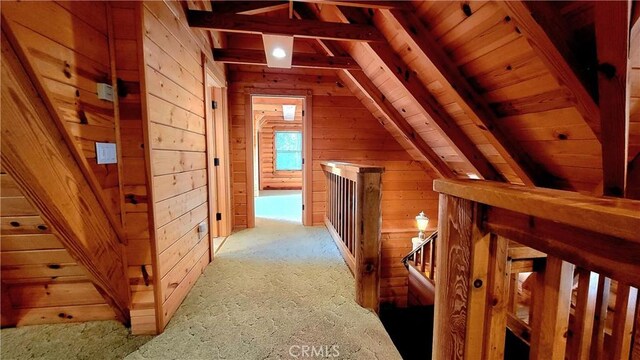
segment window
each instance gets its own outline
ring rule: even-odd
[[[302,133],[298,131],[275,131],[275,171],[283,171],[302,170]]]

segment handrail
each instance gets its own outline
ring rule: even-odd
[[[377,312],[379,303],[381,216],[381,173],[385,171],[383,167],[337,162],[322,162],[321,166],[326,176],[326,206],[324,222],[328,230],[355,278],[356,282],[356,300],[361,306],[372,309]]]
[[[640,202],[622,199],[598,198],[566,191],[533,188],[486,181],[434,180],[434,190],[439,192],[438,252],[437,265],[440,274],[436,280],[433,359],[447,359],[457,357],[471,358],[478,354],[489,359],[504,357],[505,327],[523,328],[508,319],[519,307],[514,296],[518,280],[514,274],[521,272],[532,273],[527,280],[530,303],[526,324],[530,327],[530,359],[566,359],[601,358],[604,353],[616,359],[628,359],[640,281],[640,234]],[[513,241],[538,251],[530,251],[530,259],[509,257],[509,241]],[[607,316],[609,290],[614,280],[617,284],[615,310]],[[608,316],[613,316],[611,335],[604,333]]]
[[[426,238],[415,248],[401,259],[401,261],[404,265],[407,269],[409,265],[408,263],[412,256],[414,255],[432,241],[435,241],[437,237],[437,231],[434,231],[430,236]]]

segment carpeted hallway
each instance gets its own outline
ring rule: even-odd
[[[75,334],[67,328],[64,339],[56,337],[58,325],[2,330],[2,359],[11,359],[37,357],[56,358],[121,358],[128,353],[127,359],[230,359],[234,360],[309,358],[370,359],[397,359],[401,358],[377,316],[354,303],[353,278],[324,227],[302,227],[284,204],[297,206],[295,198],[280,202],[276,197],[258,198],[256,206],[258,216],[272,214],[271,218],[258,218],[256,228],[238,232],[228,238],[216,256],[216,260],[209,265],[163,333],[153,339],[127,336],[124,330],[111,337],[95,336],[94,341],[78,341],[81,329]],[[102,322],[75,326],[114,328],[113,322]],[[68,352],[70,344],[81,343],[86,352]],[[44,344],[30,346],[25,342],[28,337],[29,343],[48,342],[50,349],[43,351]],[[95,329],[88,334],[114,334],[114,330],[102,331]],[[111,352],[116,345],[119,352]],[[280,220],[282,214],[289,218]]]

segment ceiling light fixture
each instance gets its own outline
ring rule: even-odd
[[[279,47],[277,47],[273,49],[272,54],[275,57],[281,59],[287,56],[285,50]]]
[[[293,46],[294,38],[290,36],[277,35],[267,34],[262,35],[267,65],[269,68],[291,68],[292,62]]]
[[[296,105],[282,105],[283,113],[283,119],[286,121],[294,121],[295,117]]]

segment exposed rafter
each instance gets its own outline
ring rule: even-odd
[[[599,67],[598,78],[602,129],[603,183],[603,189],[604,195],[624,197],[626,188],[629,126],[629,56],[629,41],[630,1],[613,1],[609,2],[595,2],[595,8],[596,42]]]
[[[360,66],[349,56],[324,56],[315,54],[303,53],[293,53],[292,58],[292,67],[301,68],[334,69],[341,69],[360,70]],[[215,61],[226,63],[260,65],[266,65],[267,63],[265,52],[260,50],[238,49],[214,49],[213,54]]]
[[[389,74],[393,74],[396,81],[406,90],[408,95],[413,99],[422,113],[427,119],[431,119],[433,124],[449,142],[450,146],[464,159],[475,168],[478,175],[486,179],[501,181],[505,179],[493,166],[462,130],[455,121],[442,107],[415,74],[385,41],[384,43],[362,43],[371,53],[379,59],[384,68]],[[333,6],[326,10],[344,22],[354,22],[362,24],[368,22],[364,14],[359,9]]]
[[[290,6],[288,1],[212,1],[212,6],[213,12],[221,14],[232,14],[255,15],[278,10],[286,9]]]
[[[511,139],[502,132],[498,125],[498,119],[486,100],[479,94],[475,90],[451,60],[429,31],[415,15],[409,12],[397,10],[381,10],[380,12],[387,20],[401,28],[407,35],[408,44],[411,48],[420,53],[425,60],[431,62],[441,75],[443,83],[450,83],[459,98],[459,103],[476,125],[484,130],[483,133],[491,144],[525,184],[543,186],[549,179],[544,170],[530,158],[526,152]]]
[[[354,7],[378,9],[408,8],[409,4],[405,1],[380,1],[372,0],[374,1],[358,0],[294,0],[297,2],[316,3],[322,5],[337,5]]]
[[[371,100],[371,104],[399,131],[404,139],[419,153],[423,156],[428,164],[439,177],[448,178],[453,178],[457,176],[454,173],[447,165],[420,136],[414,130],[404,117],[398,111],[385,97],[365,74],[359,71],[353,71],[346,69],[339,72],[339,76],[343,81],[352,83],[362,91],[365,96]],[[319,50],[329,55],[336,56],[349,56],[337,43],[329,41],[317,40],[319,46]],[[311,18],[316,16],[306,8],[301,8],[296,11],[298,16],[305,18]]]
[[[578,49],[575,45],[574,33],[569,25],[560,12],[556,3],[548,1],[527,1],[526,6],[530,11],[532,16],[538,24],[542,27],[549,38],[583,85],[592,98],[597,100],[598,96],[596,66],[596,59],[583,53],[578,53]]]
[[[333,23],[321,21],[303,20],[246,15],[218,14],[214,12],[190,10],[188,14],[188,22],[191,27],[228,32],[288,35],[303,38],[309,38],[354,41],[384,41],[384,37],[375,27],[368,25],[358,25],[339,23]]]
[[[536,21],[531,14],[531,12],[522,1],[499,1],[500,4],[517,26],[519,31],[527,37],[531,46],[555,77],[565,86],[569,89],[575,98],[576,108],[593,131],[597,138],[600,139],[600,109],[566,61],[544,30]]]

